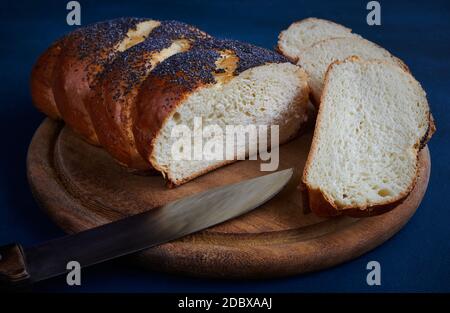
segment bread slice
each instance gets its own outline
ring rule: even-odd
[[[313,103],[318,106],[324,83],[325,74],[329,65],[338,60],[343,60],[353,55],[365,59],[375,59],[387,61],[392,64],[396,64],[402,67],[406,68],[403,62],[397,58],[391,55],[388,51],[377,45],[369,41],[362,38],[334,38],[321,41],[304,50],[298,60],[298,64],[305,69],[308,74],[309,78],[308,82],[310,86]]]
[[[172,136],[172,130],[178,125],[183,125],[193,132],[195,117],[200,117],[204,128],[210,125],[216,125],[225,133],[227,125],[279,125],[280,144],[295,136],[301,126],[307,119],[308,90],[306,73],[300,68],[274,52],[247,44],[226,40],[212,43],[209,49],[196,49],[174,55],[158,65],[150,74],[141,87],[133,120],[134,134],[139,152],[147,160],[174,185],[179,185],[196,177],[248,154],[248,145],[241,145],[235,142],[234,149],[234,156],[232,160],[224,158],[217,160],[202,159],[180,160],[173,157],[172,150],[177,139]]]
[[[70,33],[64,41],[64,45],[57,59],[52,76],[52,90],[57,108],[65,123],[86,140],[93,144],[99,144],[92,122],[85,106],[93,91],[92,86],[98,74],[104,70],[105,66],[121,53],[145,40],[149,33],[161,23],[159,21],[141,18],[120,18],[97,23],[80,28]]]
[[[285,30],[280,33],[277,47],[280,52],[291,60],[295,62],[302,56],[303,51],[317,42],[332,38],[359,38],[359,35],[353,34],[350,29],[336,23],[326,20],[315,18],[309,18],[292,23],[286,30]]]
[[[400,67],[388,62],[376,60],[366,61],[356,57],[333,63],[326,74],[325,83],[310,152],[305,167],[302,180],[307,188],[310,206],[313,212],[323,216],[346,214],[356,216],[372,215],[391,209],[408,195],[415,183],[418,163],[418,152],[426,143],[435,129],[424,90],[409,72]]]
[[[61,115],[56,104],[52,88],[52,79],[56,63],[64,46],[64,42],[68,36],[65,36],[52,44],[37,60],[31,72],[30,87],[32,100],[36,107],[42,112],[54,119],[60,119]]]

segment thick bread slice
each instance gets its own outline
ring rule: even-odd
[[[365,59],[377,59],[386,61],[400,66],[406,68],[403,62],[397,58],[391,55],[388,51],[373,43],[362,38],[334,38],[321,41],[304,50],[297,64],[304,68],[309,77],[309,84],[311,89],[312,99],[316,107],[320,102],[320,98],[324,83],[325,74],[329,65],[338,60],[343,60],[353,55]]]
[[[209,35],[190,25],[175,21],[162,21],[160,25],[153,29],[144,42],[130,48],[119,55],[112,63],[107,66],[96,82],[94,91],[87,108],[100,143],[118,162],[128,167],[141,170],[151,167],[150,163],[144,160],[137,151],[132,130],[131,109],[135,104],[137,94],[141,84],[156,65],[173,55],[190,49],[201,41],[207,39]]]
[[[53,92],[58,110],[65,122],[85,139],[91,143],[98,144],[98,140],[88,113],[85,106],[92,90],[92,85],[98,73],[102,72],[106,64],[112,61],[118,54],[143,41],[153,29],[158,26],[160,22],[141,18],[122,18],[98,23],[81,28],[69,34],[55,66],[52,83]]]
[[[307,188],[310,206],[313,212],[325,216],[343,214],[358,216],[377,214],[393,208],[409,194],[415,184],[418,161],[418,153],[435,130],[425,93],[420,85],[408,71],[391,63],[377,60],[365,61],[354,56],[346,60],[333,63],[327,73],[311,149],[307,160],[302,179]]]
[[[172,137],[171,130],[178,125],[185,125],[188,129],[193,130],[195,117],[200,117],[204,127],[210,125],[218,125],[223,132],[227,125],[279,125],[281,144],[294,136],[307,117],[306,113],[308,94],[307,77],[303,70],[276,53],[254,46],[234,41],[221,41],[221,44],[214,43],[215,49],[195,49],[187,52],[176,54],[157,66],[150,74],[141,87],[135,111],[133,115],[134,133],[139,152],[174,185],[179,185],[216,168],[236,160],[176,160],[172,155],[172,149],[177,138]],[[248,154],[246,145],[235,147],[235,157]]]
[[[353,34],[350,29],[336,23],[326,20],[315,18],[308,18],[293,23],[285,30],[280,33],[278,40],[278,45],[277,47],[280,52],[291,60],[295,62],[302,56],[304,50],[308,48],[317,42],[328,39],[333,38],[349,37],[352,38],[359,38],[359,35]]]

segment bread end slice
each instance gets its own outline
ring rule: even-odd
[[[355,56],[342,61],[336,61],[331,65],[327,72],[312,144],[302,178],[307,194],[309,205],[313,212],[321,216],[333,216],[342,214],[361,217],[381,214],[394,208],[406,198],[415,185],[418,168],[418,153],[436,130],[423,89],[408,71],[390,63],[378,60],[364,61]]]
[[[30,80],[30,89],[33,102],[38,109],[53,119],[57,120],[61,119],[61,115],[56,105],[52,88],[52,82],[54,69],[64,44],[65,36],[51,45],[37,60],[32,70]]]
[[[310,17],[293,23],[285,30],[279,34],[278,41],[277,50],[286,57],[293,62],[297,62],[304,50],[312,45],[316,42],[332,38],[351,37],[359,37],[359,35],[353,34],[350,29],[334,22],[322,19]]]

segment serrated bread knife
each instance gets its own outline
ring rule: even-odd
[[[53,240],[28,248],[23,248],[18,244],[11,244],[0,247],[0,285],[8,286],[26,283],[32,283],[66,273],[67,262],[76,261],[84,267],[129,254],[167,242],[218,224],[253,210],[275,196],[288,182],[293,174],[292,168],[271,174],[229,185],[212,189],[168,204],[164,206],[75,234]]]

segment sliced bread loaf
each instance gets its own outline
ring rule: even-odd
[[[285,30],[280,33],[277,47],[280,52],[291,60],[295,62],[302,56],[303,51],[315,43],[326,39],[346,37],[357,38],[360,36],[352,33],[350,29],[336,23],[326,20],[315,18],[308,18],[293,23]]]
[[[313,212],[323,216],[346,214],[356,216],[377,214],[392,208],[407,196],[415,184],[419,151],[431,136],[435,129],[424,90],[408,71],[392,63],[377,60],[365,61],[356,57],[333,63],[327,72],[312,144],[303,175],[303,182],[307,188],[310,206]]]
[[[388,51],[377,45],[369,41],[362,38],[334,38],[318,42],[303,51],[297,63],[303,67],[308,74],[309,78],[309,83],[311,90],[312,99],[315,105],[319,105],[324,82],[325,74],[329,65],[338,60],[343,60],[353,55],[367,60],[374,59],[383,60],[400,66],[406,68],[403,62],[397,58],[391,55]]]

